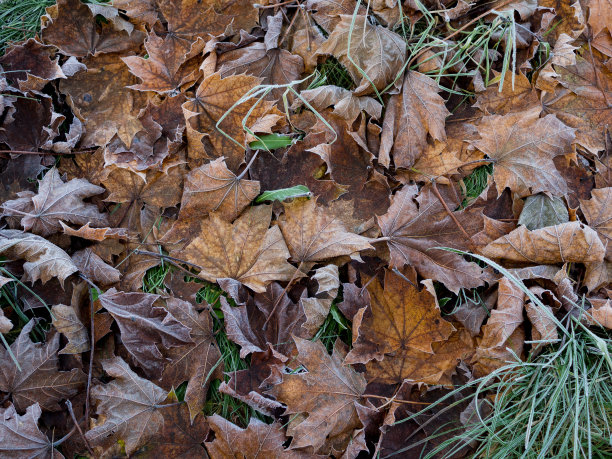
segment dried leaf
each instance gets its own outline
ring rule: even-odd
[[[27,412],[23,415],[19,415],[12,404],[5,408],[0,408],[0,456],[8,458],[29,458],[33,459],[38,458],[44,459],[49,458],[64,459],[64,456],[54,448],[53,444],[45,434],[41,432],[38,426],[38,421],[42,413],[41,408],[38,404],[34,404],[27,407]]]
[[[223,368],[219,363],[221,354],[212,334],[212,322],[208,309],[198,313],[192,303],[175,298],[168,298],[166,302],[167,308],[172,317],[190,331],[190,336],[193,342],[167,350],[167,355],[170,361],[165,367],[159,383],[161,387],[169,389],[177,387],[184,381],[188,381],[184,399],[189,409],[191,422],[203,408],[209,384],[215,376],[220,377]]]
[[[116,379],[109,383],[94,386],[91,391],[92,398],[96,401],[99,423],[85,433],[87,440],[94,446],[108,447],[119,440],[124,441],[127,454],[131,455],[142,445],[161,430],[164,424],[164,417],[159,411],[160,405],[166,398],[167,392],[149,381],[138,376],[129,367],[119,356],[101,361],[106,374]]]
[[[457,293],[460,288],[471,288],[483,285],[486,277],[476,264],[465,260],[458,254],[437,249],[441,247],[449,247],[469,251],[469,245],[462,232],[445,210],[440,201],[430,188],[425,188],[418,194],[416,185],[404,187],[393,196],[391,206],[386,214],[377,218],[383,235],[389,238],[388,242],[391,258],[390,266],[400,268],[407,264],[414,266],[423,277],[441,282],[450,290]],[[453,214],[469,235],[477,234],[482,224],[482,210],[470,208]],[[451,201],[451,208],[456,207]]]
[[[502,116],[495,115],[484,117],[478,127],[482,139],[472,142],[474,146],[486,154],[494,163],[494,178],[498,194],[501,194],[506,187],[523,197],[540,192],[546,192],[556,196],[563,196],[567,191],[567,185],[555,167],[552,159],[557,156],[571,153],[571,144],[575,137],[574,130],[552,115],[541,118],[537,118],[541,109],[537,108],[525,113],[510,114]]]
[[[0,230],[0,253],[11,259],[25,259],[26,261],[23,266],[25,274],[22,280],[25,281],[29,280],[33,283],[40,279],[44,283],[48,282],[52,277],[57,277],[62,285],[67,277],[79,270],[68,255],[61,249],[47,240],[39,236],[15,230]]]
[[[439,90],[438,84],[430,77],[415,71],[408,71],[404,79],[402,93],[392,96],[388,104],[383,121],[383,128],[381,140],[381,149],[379,153],[380,163],[387,167],[390,165],[390,154],[393,155],[394,163],[396,167],[408,168],[412,166],[426,147],[428,134],[435,140],[442,141],[446,140],[445,125],[445,118],[451,114],[445,107],[444,99],[438,94]]]
[[[305,368],[306,372],[295,374],[283,375],[283,381],[268,392],[287,405],[287,413],[307,415],[305,419],[296,419],[289,425],[288,434],[293,437],[291,449],[312,447],[315,453],[327,454],[331,451],[326,444],[328,437],[342,436],[347,444],[354,429],[359,427],[360,423],[355,407],[360,401],[366,385],[364,377],[343,363],[344,353],[336,344],[333,354],[329,355],[320,341],[314,342],[294,337],[298,352],[297,361]]]
[[[160,375],[165,360],[160,350],[180,346],[184,344],[193,342],[190,336],[190,329],[174,317],[170,311],[160,306],[155,306],[154,303],[159,300],[160,296],[146,293],[126,292],[118,291],[114,287],[98,297],[100,303],[113,317],[117,323],[121,332],[122,342],[130,353],[148,374]]]
[[[598,234],[606,250],[606,260],[612,260],[612,188],[608,188],[596,189],[592,191],[592,197],[589,201],[581,200],[580,203],[581,209],[588,223]]]
[[[579,222],[570,222],[530,231],[524,226],[520,226],[507,235],[492,242],[480,251],[485,257],[521,262],[527,262],[535,264],[550,264],[572,262],[583,263],[603,261],[606,250],[595,231],[589,227],[583,225]]]
[[[228,169],[223,158],[219,158],[193,170],[186,177],[181,206],[180,218],[199,218],[211,212],[216,212],[228,221],[232,221],[253,201],[260,191],[259,182],[240,178]]]
[[[35,324],[35,320],[30,320],[22,329],[17,339],[10,347],[21,368],[17,367],[3,346],[0,350],[0,391],[10,394],[13,403],[18,411],[24,411],[28,406],[37,403],[45,410],[56,411],[60,410],[59,401],[74,396],[85,384],[87,377],[79,368],[74,368],[70,371],[58,371],[58,362],[59,334],[55,334],[46,344],[32,342],[29,335]]]
[[[216,282],[220,279],[233,279],[258,292],[265,292],[265,287],[271,280],[290,280],[296,269],[286,262],[290,255],[278,226],[269,227],[272,211],[271,206],[256,206],[247,209],[232,225],[213,212],[202,224],[203,231],[179,254],[186,260],[197,265],[201,270],[198,276],[212,282]]]
[[[375,93],[384,89],[389,85],[399,89],[401,78],[406,51],[406,45],[401,36],[384,27],[377,25],[372,25],[364,15],[353,16],[349,14],[341,14],[339,22],[316,53],[332,55],[338,59],[347,69],[354,81],[358,82],[358,86],[354,92],[358,96]]]
[[[69,340],[68,344],[58,354],[78,354],[89,351],[90,347],[89,335],[87,330],[84,326],[73,307],[60,304],[52,307],[53,319],[53,325],[59,333],[62,333]]]
[[[325,208],[317,205],[316,199],[299,198],[290,203],[283,203],[285,212],[279,223],[280,228],[287,243],[292,260],[301,263],[315,262],[341,256],[357,256],[359,251],[372,248],[367,238],[347,231],[342,221]]]
[[[569,214],[563,200],[557,197],[550,197],[545,194],[541,193],[540,194],[529,196],[525,199],[525,204],[519,218],[518,225],[524,225],[528,230],[533,230],[565,223],[569,221]]]

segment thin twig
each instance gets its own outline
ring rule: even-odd
[[[65,404],[66,404],[70,415],[89,453],[95,458],[98,456],[95,454],[83,432],[77,420],[73,410],[72,404],[70,400],[66,400]]]
[[[257,158],[259,150],[255,150],[254,154],[245,168],[240,174],[240,175],[236,177],[236,181],[240,181],[246,174],[249,170],[256,158]]]
[[[199,270],[203,269],[201,266],[167,255],[162,254],[154,252],[139,250],[141,249],[135,249],[133,254],[138,254],[155,257],[161,258],[175,266],[191,276],[194,276],[194,273],[184,268],[179,264],[185,264]]]

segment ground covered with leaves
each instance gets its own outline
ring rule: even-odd
[[[0,3],[2,54],[0,58],[0,338],[0,456],[9,458],[108,457],[343,457],[611,457],[612,305],[612,175],[610,168],[612,109],[612,5],[604,0],[495,0],[491,2],[395,0],[220,0],[8,1]]]

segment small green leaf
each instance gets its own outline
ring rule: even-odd
[[[519,218],[518,224],[526,226],[530,230],[534,230],[545,227],[561,224],[569,221],[569,216],[568,211],[562,199],[555,197],[549,197],[542,193],[527,197],[522,211]]]
[[[293,142],[293,138],[286,135],[271,134],[259,136],[259,140],[252,141],[249,145],[249,147],[254,150],[263,149],[268,150],[272,150],[284,147],[290,146]]]
[[[290,198],[310,196],[311,194],[309,190],[306,186],[302,185],[299,185],[289,188],[268,191],[264,191],[261,195],[256,198],[255,202],[259,203],[267,201],[275,201],[273,200],[283,201]]]

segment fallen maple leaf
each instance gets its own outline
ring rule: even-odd
[[[94,58],[83,59],[88,70],[79,72],[60,83],[60,91],[68,97],[68,102],[76,116],[80,118],[86,131],[81,141],[81,146],[104,146],[117,134],[120,140],[129,148],[135,135],[143,129],[143,124],[137,117],[140,110],[144,108],[148,96],[141,92],[132,90],[127,87],[138,82],[136,78],[129,72],[127,67],[116,54],[109,54]]]
[[[442,141],[446,140],[445,125],[445,119],[451,113],[446,109],[444,99],[438,94],[440,90],[438,84],[431,77],[415,71],[409,70],[405,75],[401,94],[393,95],[388,103],[383,122],[383,129],[381,137],[381,148],[379,152],[379,162],[388,168],[390,164],[390,157],[392,153],[395,166],[399,168],[408,168],[412,166],[426,147],[428,133],[435,140]]]
[[[347,363],[366,363],[373,359],[382,360],[384,355],[391,353],[400,354],[409,348],[432,354],[432,343],[447,340],[455,328],[448,322],[442,319],[436,298],[427,289],[419,290],[397,275],[385,270],[384,286],[375,278],[367,283],[371,301],[368,308],[360,310],[353,319],[356,332],[354,346],[345,359]]]
[[[423,277],[442,282],[449,290],[457,292],[462,288],[471,288],[483,285],[487,277],[476,264],[465,260],[458,254],[435,248],[448,247],[469,251],[469,243],[453,219],[448,215],[440,201],[431,188],[423,188],[419,194],[415,185],[404,187],[394,195],[390,208],[385,215],[378,217],[378,222],[389,247],[391,259],[390,266],[400,268],[407,264],[414,266]],[[482,226],[482,210],[470,208],[465,210],[452,213],[468,235],[476,234]]]
[[[29,280],[33,283],[40,279],[44,283],[48,282],[52,277],[57,277],[62,285],[67,277],[79,270],[68,255],[61,249],[47,240],[39,236],[15,230],[0,230],[0,254],[12,259],[25,259],[23,281]]]
[[[90,248],[88,248],[73,253],[72,260],[82,274],[95,283],[104,286],[112,285],[120,281],[121,274],[119,270],[109,265]]]
[[[69,399],[85,386],[86,376],[78,367],[68,371],[58,371],[58,364],[59,334],[55,334],[47,343],[33,343],[29,335],[37,321],[33,319],[24,326],[15,342],[11,346],[11,351],[20,367],[18,368],[4,347],[0,348],[0,391],[7,393],[11,398],[17,410],[23,411],[32,404],[37,403],[46,410],[57,411],[61,409],[58,402],[63,399]]]
[[[367,238],[350,232],[346,229],[342,221],[325,208],[317,205],[316,199],[299,198],[290,203],[284,203],[285,212],[279,221],[279,225],[287,244],[292,260],[301,263],[315,262],[342,256],[357,256],[358,252],[372,248]]]
[[[182,104],[188,128],[188,140],[189,156],[195,159],[225,157],[229,168],[235,172],[244,161],[245,149],[243,145],[247,136],[242,126],[244,121],[247,127],[252,125],[260,118],[269,113],[272,107],[272,102],[264,101],[254,107],[256,100],[251,99],[235,106],[236,102],[248,92],[260,84],[261,80],[253,76],[243,75],[230,76],[222,79],[220,73],[214,73],[203,80],[197,89],[195,97]],[[210,142],[212,150],[208,152],[202,142],[204,138]],[[225,117],[217,129],[217,124],[224,115]]]
[[[321,110],[334,105],[333,113],[342,118],[350,125],[354,122],[361,112],[366,112],[374,119],[380,119],[382,111],[382,105],[376,99],[366,96],[359,97],[355,96],[353,92],[337,86],[329,85],[324,85],[316,88],[302,91],[299,95],[316,109]],[[302,103],[302,99],[296,99],[293,106],[295,107]]]
[[[552,161],[554,157],[571,153],[571,145],[575,137],[574,130],[560,121],[553,114],[539,119],[540,108],[536,107],[528,112],[509,114],[502,116],[495,115],[484,117],[477,127],[482,139],[471,142],[474,146],[486,154],[491,160],[494,166],[494,180],[499,195],[507,186],[512,191],[523,197],[540,192],[546,192],[556,196],[563,196],[567,190],[566,184]]]
[[[130,56],[122,58],[133,74],[143,81],[139,84],[130,87],[141,91],[154,91],[160,93],[173,93],[185,85],[192,83],[198,78],[198,65],[184,65],[191,49],[186,47],[169,35],[163,38],[159,37],[154,33],[149,33],[145,45],[148,55],[147,59],[135,56]]]
[[[377,94],[388,86],[393,86],[397,91],[401,84],[401,74],[406,52],[406,44],[401,36],[384,27],[371,24],[365,15],[339,14],[340,21],[333,29],[328,38],[319,49],[316,54],[323,55],[334,55],[347,69],[354,81],[358,82],[358,86],[354,91],[355,95]]]
[[[64,335],[68,340],[68,344],[58,354],[78,354],[89,351],[90,347],[89,335],[87,330],[82,323],[73,307],[60,304],[52,306],[53,319],[52,323],[58,332]]]
[[[296,451],[285,450],[283,446],[287,439],[281,423],[266,424],[253,416],[245,430],[218,415],[214,414],[206,419],[215,433],[214,441],[204,443],[211,458],[240,457],[247,459],[255,459],[260,457],[273,459],[278,458],[287,458],[292,459],[312,457],[312,455]]]
[[[223,366],[219,364],[221,353],[214,339],[212,329],[212,321],[207,308],[199,314],[193,304],[176,298],[167,298],[166,303],[167,309],[174,319],[190,330],[189,335],[194,342],[168,349],[166,353],[170,361],[165,367],[159,382],[160,386],[169,389],[177,387],[184,381],[188,381],[184,399],[189,409],[191,422],[203,408],[209,384],[216,377],[221,377]]]
[[[286,405],[288,414],[300,414],[308,417],[294,418],[288,429],[288,435],[292,436],[291,449],[312,447],[315,453],[326,454],[330,452],[329,439],[339,436],[346,447],[354,429],[361,425],[355,407],[361,400],[366,384],[364,377],[347,365],[342,363],[345,353],[338,344],[334,347],[333,353],[330,357],[320,340],[316,342],[294,337],[298,351],[297,362],[305,367],[306,372],[295,374],[283,375],[283,381],[268,392]]]
[[[597,233],[591,228],[576,221],[529,231],[525,226],[520,226],[507,235],[500,238],[490,243],[480,250],[485,257],[537,264],[548,264],[572,262],[582,263],[603,261],[606,251]]]
[[[257,292],[264,292],[266,284],[273,280],[290,280],[295,272],[295,268],[287,262],[289,252],[278,226],[269,227],[273,207],[264,205],[248,208],[232,225],[213,212],[203,223],[201,232],[179,255],[200,268],[199,277],[215,283],[220,279],[232,279],[241,283]]]
[[[102,306],[113,316],[119,327],[123,344],[130,353],[148,374],[158,375],[162,372],[165,360],[159,348],[164,350],[193,342],[190,336],[190,329],[180,322],[165,308],[161,306],[155,306],[154,303],[160,299],[160,295],[132,292],[127,293],[111,288],[98,297]]]
[[[612,262],[612,187],[598,189],[592,190],[592,197],[589,201],[583,200],[580,201],[580,207],[590,227],[598,233],[603,245],[606,249],[606,259]]]
[[[106,226],[108,223],[106,215],[100,213],[94,204],[85,203],[83,199],[105,192],[103,188],[91,184],[83,179],[73,179],[68,182],[63,182],[56,168],[51,168],[39,182],[38,193],[31,198],[31,206],[21,219],[21,223],[25,230],[31,231],[42,236],[47,236],[61,231],[60,220],[81,225],[88,224],[95,226]],[[8,201],[3,204],[6,214],[11,215],[12,201]],[[19,210],[18,215],[23,213]]]
[[[138,48],[144,37],[143,31],[134,31],[131,35],[124,31],[116,31],[111,24],[102,24],[99,28],[89,7],[79,0],[58,0],[55,5],[47,9],[47,15],[43,17],[43,24],[42,37],[45,42],[55,46],[68,56],[83,57],[105,53],[118,53]]]
[[[236,175],[228,169],[223,158],[219,158],[189,172],[185,179],[185,183],[181,205],[181,212],[179,218],[199,218],[211,212],[217,212],[228,221],[233,221],[257,196],[260,192],[260,182],[244,179]]]
[[[38,421],[42,412],[41,407],[37,404],[28,406],[25,415],[19,415],[12,404],[5,408],[0,408],[0,453],[3,457],[10,458],[48,458],[64,459],[64,456],[55,448],[53,443],[45,434],[41,432],[38,426]]]
[[[131,455],[143,444],[159,432],[164,424],[164,417],[159,411],[161,404],[167,397],[167,392],[149,381],[140,377],[119,357],[101,361],[104,371],[115,379],[109,383],[96,385],[91,389],[91,397],[96,401],[99,420],[93,427],[85,433],[86,438],[94,447],[98,446],[106,448],[119,440],[124,440],[127,454]]]

